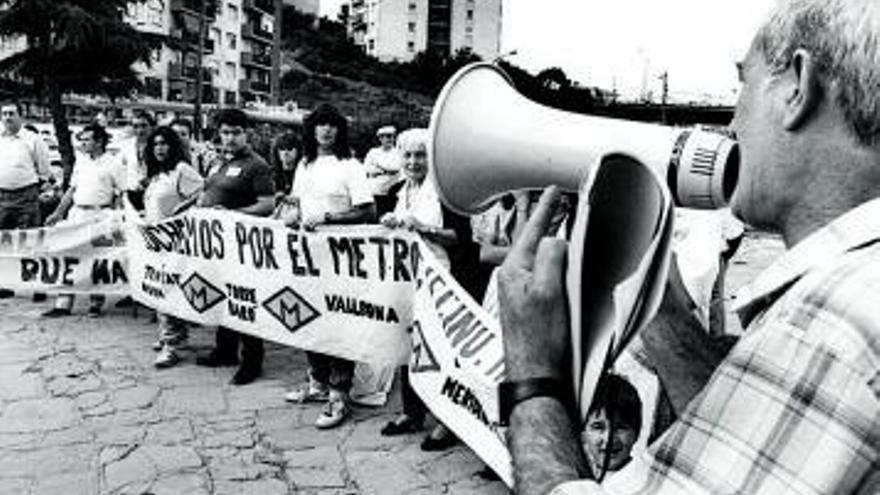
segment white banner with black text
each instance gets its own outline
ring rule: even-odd
[[[0,288],[26,292],[123,294],[128,292],[129,279],[127,267],[128,259],[123,231],[122,212],[107,210],[78,221],[66,221],[51,227],[15,230],[0,230]]]
[[[499,414],[497,386],[506,377],[501,329],[498,320],[489,315],[452,277],[429,252],[417,266],[415,290],[412,347],[409,370],[411,384],[435,416],[458,435],[508,486],[512,486],[512,472],[511,457],[506,446],[504,429],[499,426]]]
[[[405,363],[411,346],[406,330],[412,319],[413,280],[420,255],[418,237],[408,232],[393,231],[381,226],[329,227],[313,232],[290,229],[277,221],[218,210],[196,209],[156,224],[127,222],[132,296],[138,301],[159,311],[205,325],[220,325],[282,344],[368,363]]]

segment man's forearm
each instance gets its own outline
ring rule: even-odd
[[[578,433],[572,423],[566,408],[556,398],[538,397],[517,404],[511,415],[511,425],[508,431],[508,446],[513,457],[515,484],[515,493],[519,495],[545,495],[560,483],[588,477],[589,471],[581,446]]]
[[[269,196],[265,197],[260,197],[257,202],[251,205],[237,209],[241,213],[256,216],[268,216],[274,211],[274,196]]]
[[[67,192],[61,198],[58,205],[55,210],[52,214],[58,216],[62,218],[66,216],[73,203],[73,188],[69,188]]]

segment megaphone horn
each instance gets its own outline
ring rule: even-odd
[[[693,128],[679,128],[571,113],[550,108],[531,101],[516,92],[509,77],[498,67],[489,63],[476,63],[464,67],[449,80],[434,107],[431,117],[429,155],[438,192],[448,206],[459,213],[472,214],[486,209],[497,195],[509,190],[542,188],[554,184],[568,190],[579,191],[590,172],[604,157],[614,154],[628,155],[648,166],[666,180],[677,205],[691,208],[714,209],[726,205],[733,191],[738,174],[739,154],[736,142],[722,134]]]

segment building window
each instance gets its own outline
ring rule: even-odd
[[[233,62],[226,62],[225,67],[225,73],[224,75],[227,80],[236,80],[236,64]]]
[[[414,33],[416,30],[416,23],[414,22],[409,22],[408,25],[408,30],[410,33]]]
[[[144,92],[147,96],[162,99],[162,82],[160,79],[152,77],[145,77],[144,82]]]
[[[238,22],[238,17],[239,11],[237,5],[236,5],[232,3],[228,3],[227,6],[227,14],[229,18],[233,21]]]
[[[236,105],[237,103],[237,91],[227,90],[224,95],[224,103],[227,105]]]
[[[412,53],[415,52],[415,43],[412,41],[408,41],[407,44],[407,48],[408,52]]]
[[[375,40],[371,39],[369,40],[368,41],[368,50],[369,52],[373,52],[375,48]]]
[[[236,50],[237,48],[237,38],[235,34],[231,33],[226,33],[227,39],[227,45],[230,50]]]
[[[466,18],[468,21],[472,21],[474,17],[474,11],[470,9],[466,11]]]
[[[416,5],[414,2],[410,2],[408,6],[409,11],[415,11],[416,9]]]

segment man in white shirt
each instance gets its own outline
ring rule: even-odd
[[[146,146],[148,137],[156,126],[156,121],[152,114],[141,110],[132,116],[132,139],[128,140],[121,145],[120,153],[123,167],[125,171],[125,179],[124,190],[129,193],[129,197],[135,207],[141,208],[144,186],[144,182],[146,178],[146,167],[143,157],[144,150]]]
[[[392,210],[396,201],[395,197],[389,195],[389,191],[392,186],[402,179],[400,173],[403,163],[401,153],[395,145],[396,130],[395,126],[387,125],[378,129],[376,135],[380,142],[380,146],[372,148],[365,157],[364,164],[368,183],[376,200],[377,213],[381,215]]]
[[[104,128],[98,124],[89,124],[76,136],[82,144],[83,153],[77,156],[68,190],[62,198],[58,207],[46,220],[46,225],[52,225],[65,218],[72,221],[83,220],[103,214],[108,209],[113,207],[125,184],[124,170],[118,156],[106,152],[109,136]],[[63,294],[58,297],[54,308],[43,314],[48,317],[57,317],[70,315],[74,300],[73,295]],[[92,294],[88,314],[91,318],[100,316],[104,300],[104,295]]]
[[[745,331],[698,393],[685,406],[677,421],[641,455],[601,486],[589,479],[600,475],[589,468],[574,434],[581,417],[571,415],[569,346],[571,341],[565,295],[566,242],[545,236],[547,223],[559,195],[553,188],[546,192],[502,267],[499,286],[507,377],[498,394],[502,421],[509,419],[508,444],[512,457],[517,495],[576,495],[841,494],[877,494],[880,483],[880,317],[876,296],[880,285],[880,115],[880,6],[876,0],[778,0],[758,31],[744,61],[738,67],[742,84],[731,127],[737,136],[741,160],[731,204],[734,215],[748,224],[780,234],[788,250],[738,293],[735,305]],[[689,309],[673,272],[657,316],[688,324]]]
[[[0,119],[2,119],[2,132],[0,132],[0,229],[15,229],[37,227],[40,223],[39,199],[40,181],[47,181],[50,177],[48,148],[39,136],[22,128],[21,112],[18,104],[9,102],[0,105]],[[9,297],[13,295],[12,291],[0,289],[0,297]]]

